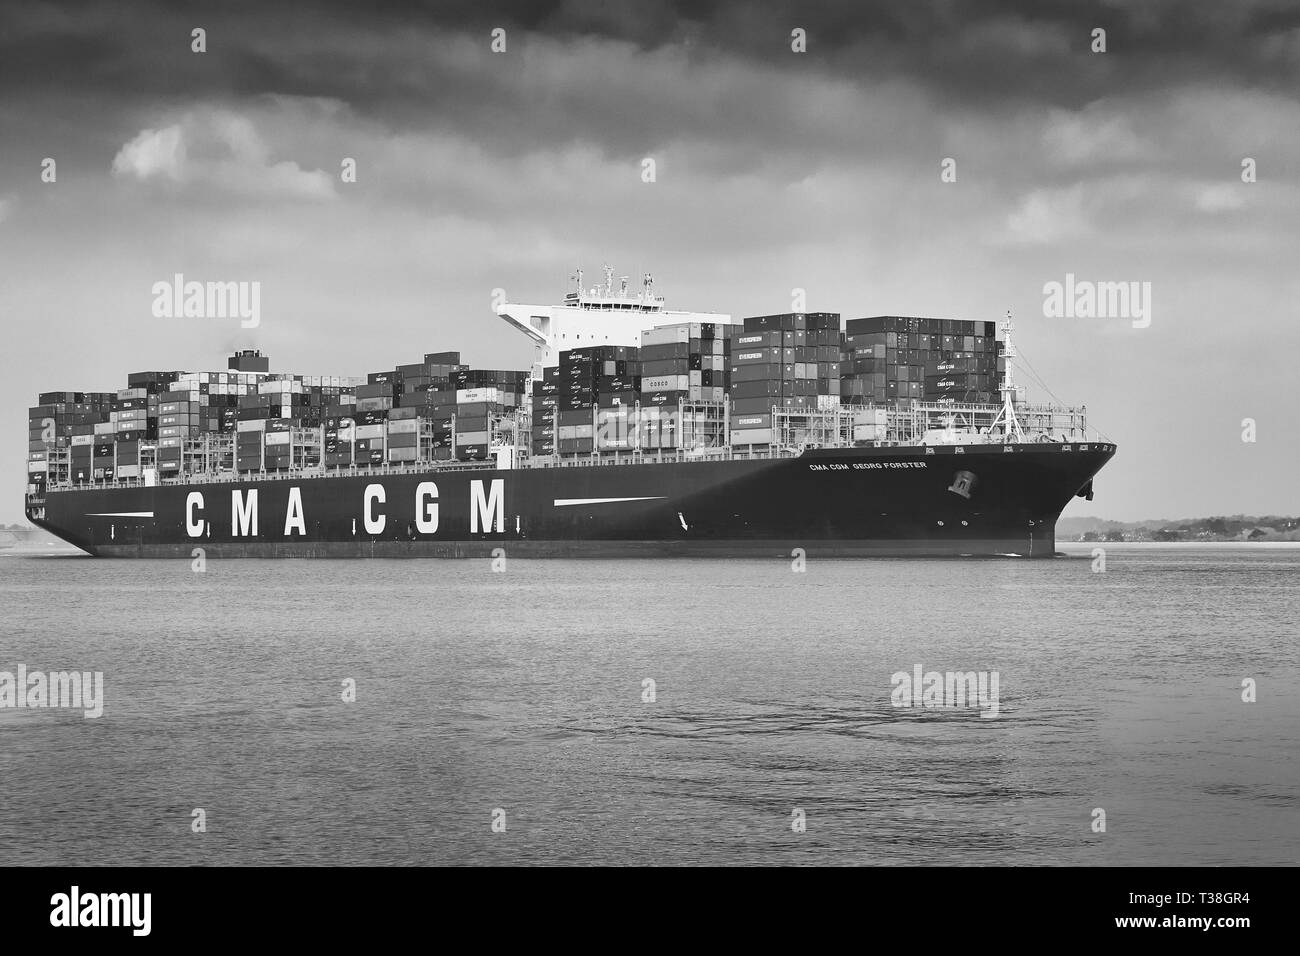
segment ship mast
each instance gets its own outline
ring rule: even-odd
[[[1013,439],[1017,442],[1024,442],[1024,436],[1014,406],[1014,401],[1016,388],[1013,383],[1012,372],[1012,361],[1016,356],[1012,335],[1014,328],[1011,318],[1010,310],[1001,326],[1004,336],[1004,370],[1000,386],[1003,397],[1003,407],[989,428],[989,434],[1001,423],[1008,441]]]

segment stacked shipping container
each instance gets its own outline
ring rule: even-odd
[[[113,395],[109,393],[48,392],[38,395],[38,405],[29,409],[28,471],[31,476],[50,477],[52,468],[56,480],[92,481],[94,468],[96,429],[108,424]]]
[[[489,457],[493,422],[508,413],[512,413],[522,405],[528,377],[528,372],[511,370],[473,369],[465,367],[453,374],[451,382],[455,389],[454,456],[459,460],[481,460]]]
[[[597,346],[561,351],[557,368],[544,370],[542,380],[532,385],[532,454],[571,456],[640,450],[649,451],[680,447],[684,427],[695,433],[721,439],[727,386],[730,327],[706,323],[677,323],[641,332],[641,346]]]
[[[389,412],[392,422],[412,421],[406,417],[414,409],[416,426],[398,425],[393,431],[389,444],[396,456],[393,461],[426,460],[450,460],[453,456],[453,423],[457,410],[455,377],[465,369],[459,352],[425,353],[423,363],[397,366],[394,373],[397,387],[395,398],[396,408]]]
[[[458,352],[427,353],[422,362],[370,373],[363,379],[271,374],[268,360],[255,350],[236,353],[225,373],[135,372],[118,393],[48,392],[30,412],[29,471],[33,477],[83,482],[138,477],[151,466],[165,476],[200,470],[272,471],[319,465],[331,468],[456,459],[487,460],[496,423],[522,408],[530,410],[532,455],[584,455],[682,447],[686,430],[691,444],[768,445],[774,440],[772,406],[813,411],[845,404],[882,405],[920,401],[995,403],[1004,365],[994,323],[888,316],[850,319],[843,333],[838,313],[789,313],[745,318],[742,327],[684,322],[643,331],[640,347],[598,346],[561,351],[558,367],[545,369],[526,396],[528,372],[468,368]],[[854,419],[855,439],[883,439],[884,411],[871,410]],[[227,434],[224,442],[203,439]]]
[[[640,392],[640,361],[638,347],[601,346],[574,349],[562,352],[554,378],[556,401],[554,451],[562,455],[586,455],[598,450],[621,450],[631,447],[628,436],[628,415],[634,413]],[[550,393],[544,375],[541,392],[544,400]],[[543,402],[543,422],[552,417],[544,411],[550,407]],[[545,446],[547,437],[544,423],[541,437]],[[539,437],[536,425],[533,439]]]
[[[236,430],[236,468],[241,471],[274,470],[337,463],[339,448],[339,422],[355,413],[359,400],[356,395],[366,386],[360,380],[336,377],[274,375],[264,372],[255,383],[247,383],[238,399]]]
[[[555,455],[558,451],[558,424],[561,384],[559,367],[549,367],[544,370],[541,380],[534,380],[532,384],[531,405],[531,447],[533,455],[544,456]],[[565,362],[566,353],[561,353],[560,362]]]
[[[736,445],[767,445],[773,440],[772,406],[811,410],[837,403],[841,385],[841,346],[840,315],[836,313],[789,313],[744,318],[743,332],[734,339],[731,356],[731,444]]]
[[[729,367],[735,326],[710,323],[677,323],[648,330],[641,334],[642,373],[640,402],[642,413],[637,423],[640,447],[651,450],[679,447],[687,441],[686,431],[714,438],[714,432],[723,428],[723,411],[731,381]],[[715,437],[725,444],[725,435],[719,431]]]
[[[857,404],[891,404],[911,401],[985,403],[997,402],[1001,371],[1000,348],[994,323],[914,317],[879,316],[850,320],[846,323],[844,370],[841,391],[845,401]]]

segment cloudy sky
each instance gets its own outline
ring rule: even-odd
[[[453,347],[478,366],[526,368],[532,349],[491,313],[494,288],[523,303],[558,299],[572,269],[653,272],[671,307],[751,314],[789,311],[791,288],[806,288],[809,310],[995,319],[1012,310],[1024,359],[1062,402],[1087,404],[1091,422],[1121,446],[1091,502],[1066,512],[1129,519],[1225,513],[1295,513],[1300,451],[1294,364],[1300,352],[1300,7],[1288,2],[1112,3],[1065,0],[799,3],[544,2],[463,3],[5,5],[0,21],[0,407],[0,521],[20,520],[27,410],[41,390],[116,390],[135,369],[224,369],[227,349],[255,345],[270,354],[274,371],[357,375]],[[153,318],[151,285],[178,272],[191,279],[261,282],[262,326],[246,330],[235,320]],[[1151,320],[1045,317],[1043,286],[1070,273],[1083,280],[1151,282]],[[1242,419],[1257,420],[1258,442],[1242,443]],[[206,53],[192,52],[192,29],[206,30]],[[356,160],[356,183],[341,181],[343,159]],[[792,51],[792,30],[805,30],[807,52]],[[55,159],[56,182],[41,182],[44,159]],[[656,182],[642,182],[643,159],[655,159]],[[940,181],[943,160],[955,161],[956,182]],[[1244,159],[1254,159],[1257,182],[1242,182]],[[1105,52],[1093,52],[1095,29],[1105,29]],[[504,29],[505,52],[491,50],[496,28]]]

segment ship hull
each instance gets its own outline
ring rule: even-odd
[[[385,473],[352,472],[334,477],[296,475],[136,487],[51,490],[29,519],[95,557],[191,557],[199,547],[207,557],[298,558],[490,557],[501,554],[523,557],[789,556],[799,548],[809,557],[1018,555],[1043,558],[1055,554],[1055,523],[1062,510],[1114,454],[1113,444],[1045,444],[825,449],[793,458],[579,466]]]

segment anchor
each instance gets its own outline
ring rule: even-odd
[[[947,490],[969,500],[971,497],[971,493],[978,482],[978,477],[969,471],[961,470],[956,472],[952,483]]]

